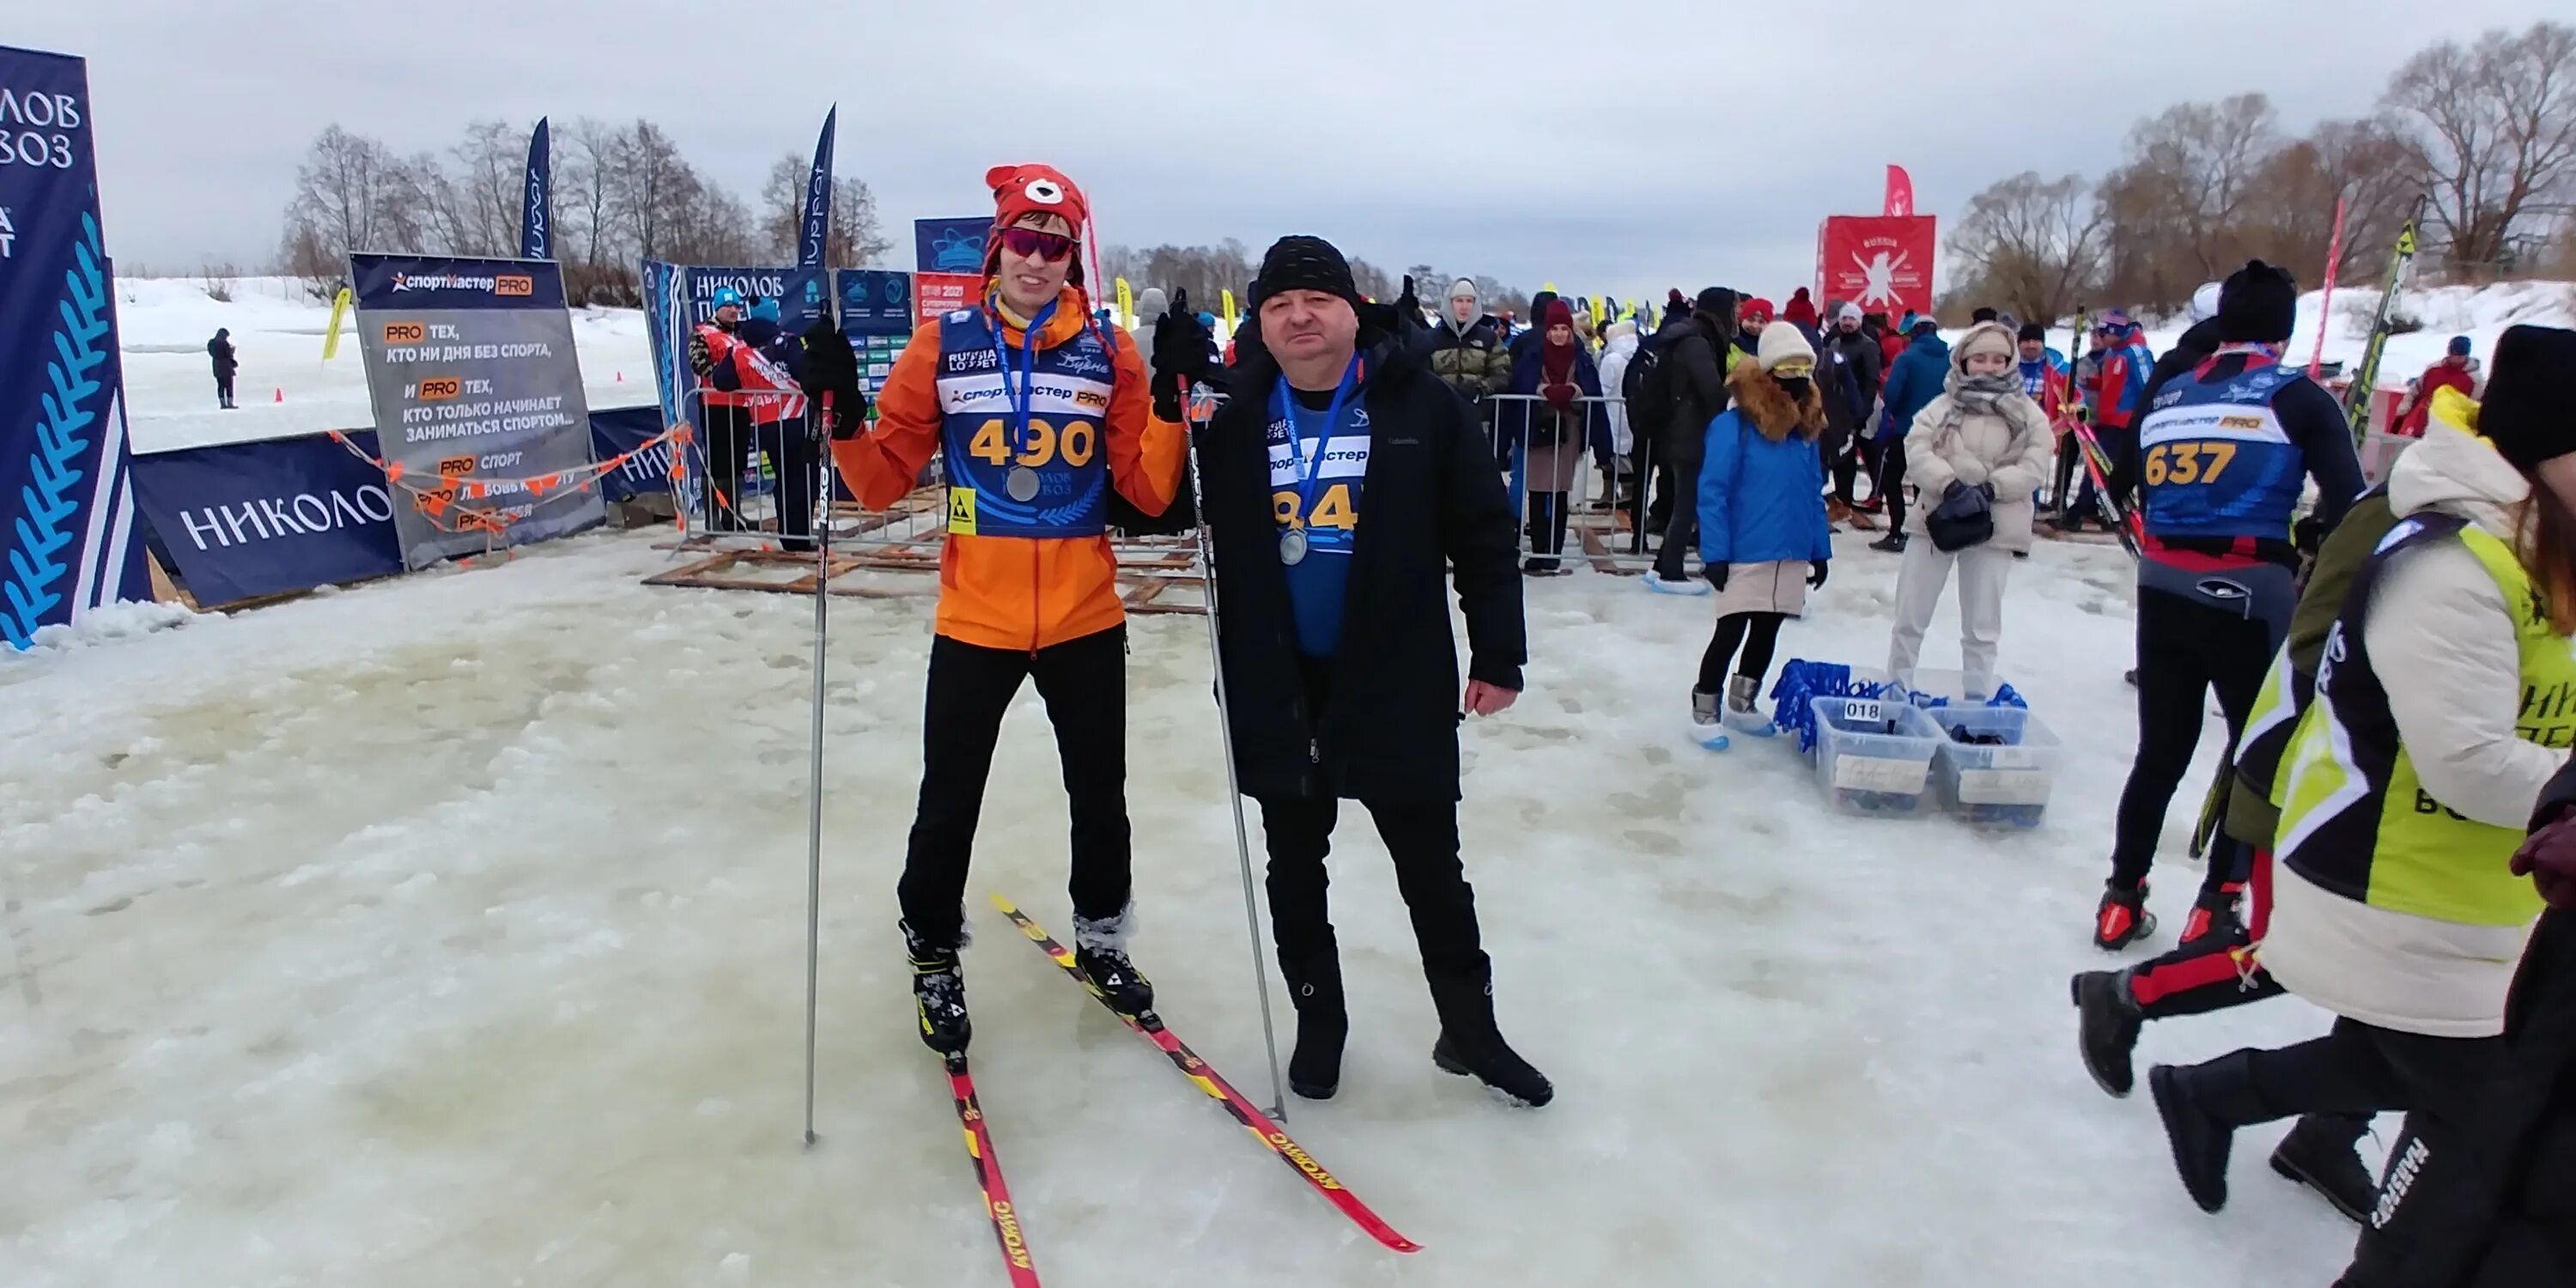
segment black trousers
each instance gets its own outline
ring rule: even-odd
[[[758,427],[756,436],[778,465],[777,498],[781,545],[789,549],[810,549],[817,499],[819,455],[813,432],[814,422],[799,418]]]
[[[1773,612],[1753,612],[1727,615],[1719,619],[1701,665],[1698,690],[1703,693],[1723,693],[1728,665],[1741,646],[1743,653],[1737,674],[1758,679],[1767,673],[1775,651],[1778,634],[1786,615]]]
[[[2073,503],[2076,476],[2080,469],[2081,444],[2073,432],[2069,431],[2059,436],[2050,502],[2053,509],[2063,512]]]
[[[1427,980],[1437,989],[1447,982],[1488,979],[1490,966],[1482,947],[1472,888],[1464,875],[1455,800],[1395,800],[1362,798],[1395,867],[1398,887],[1410,915]],[[1267,886],[1275,942],[1282,968],[1293,978],[1310,978],[1319,973],[1313,963],[1336,961],[1337,938],[1328,914],[1326,861],[1341,802],[1328,796],[1259,798],[1268,859]],[[1307,659],[1302,669],[1311,711],[1318,722],[1331,701],[1330,660]]]
[[[1687,558],[1697,539],[1699,475],[1706,448],[1700,443],[1690,443],[1671,452],[1672,462],[1669,515],[1662,526],[1663,543],[1656,557],[1655,575],[1667,581],[1678,581],[1687,578]]]
[[[1856,486],[1869,440],[1863,439],[1855,432],[1841,450],[1835,453],[1828,462],[1834,497],[1848,507],[1857,504]]]
[[[1883,435],[1878,441],[1879,460],[1875,495],[1884,499],[1889,532],[1898,533],[1904,531],[1906,459],[1903,438],[1890,439]]]
[[[706,505],[709,531],[739,531],[746,527],[741,517],[744,470],[751,426],[749,409],[732,405],[710,403],[702,409],[707,436],[706,455],[708,468]]]
[[[1071,900],[1076,917],[1102,921],[1121,915],[1131,900],[1131,835],[1124,794],[1125,744],[1124,662],[1126,635],[1124,625],[1036,651],[985,648],[938,636],[931,649],[925,710],[924,773],[898,896],[904,919],[915,933],[936,946],[960,943],[969,863],[1000,725],[1024,678],[1034,678],[1053,726],[1070,806]]]
[[[1564,550],[1569,520],[1568,493],[1530,491],[1528,495],[1529,520],[1532,531],[1533,565],[1551,571],[1560,565],[1558,557]]]
[[[227,372],[219,372],[214,375],[218,390],[220,407],[230,407],[234,401],[234,376]]]
[[[2456,1190],[2463,1179],[2493,1177],[2493,1161],[2482,1158],[2472,1130],[2509,1064],[2504,1038],[2445,1038],[2403,1033],[2340,1017],[2325,1037],[2280,1050],[2241,1051],[2185,1071],[2195,1099],[2231,1125],[2242,1126],[2303,1114],[2359,1115],[2403,1109],[2407,1123],[2391,1150],[2377,1205],[2338,1288],[2392,1288],[2455,1283],[2449,1277],[2425,1278],[2409,1270],[2421,1251],[2456,1240],[2456,1211],[2446,1202],[2413,1200]]]
[[[2139,738],[2137,757],[2118,806],[2112,881],[2131,889],[2148,875],[2169,804],[2188,768],[2200,736],[2207,695],[2215,690],[2232,739],[2243,730],[2273,655],[2271,627],[2263,620],[2238,615],[2171,593],[2142,587],[2137,612],[2137,706]],[[2245,858],[2236,842],[2219,837],[2203,889],[2242,879]]]

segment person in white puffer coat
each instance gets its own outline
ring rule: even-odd
[[[1945,391],[1919,413],[1904,441],[1906,479],[1917,489],[1920,503],[1909,509],[1905,529],[1917,537],[1904,548],[1887,669],[1894,680],[1911,688],[1925,633],[1955,568],[1959,587],[1963,669],[1967,695],[1981,699],[1994,693],[2004,597],[2015,554],[2032,548],[2036,493],[2047,478],[2056,443],[2045,413],[2027,394],[2017,368],[2016,334],[1991,321],[1972,328],[1951,352]],[[1939,550],[1932,517],[1946,507],[1975,509],[1979,498],[1991,519],[1992,534],[1956,550]]]
[[[1598,365],[1603,392],[1612,400],[1605,403],[1610,438],[1608,457],[1595,460],[1604,477],[1601,498],[1591,507],[1599,512],[1627,499],[1628,489],[1620,482],[1630,474],[1633,457],[1633,438],[1625,403],[1620,397],[1626,371],[1640,344],[1636,321],[1623,319],[1610,325],[1604,333],[1606,343]]]

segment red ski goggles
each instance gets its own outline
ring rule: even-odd
[[[1016,255],[1050,262],[1063,259],[1071,255],[1078,244],[1076,239],[1062,235],[1023,227],[1012,227],[1001,230],[1000,239],[1003,247]]]

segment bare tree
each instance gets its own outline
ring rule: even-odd
[[[2381,99],[2407,146],[2416,176],[2435,196],[2433,222],[2444,232],[2448,260],[2454,268],[2497,264],[2522,227],[2566,216],[2576,198],[2576,26],[2541,21],[2519,36],[2500,29],[2487,32],[2471,47],[2451,40],[2417,53],[2392,76]]]
[[[2074,173],[2045,181],[2035,172],[2025,172],[1994,184],[1971,198],[1967,211],[1946,238],[1946,249],[1956,262],[1952,275],[1963,298],[2011,310],[2023,318],[2052,319],[2071,313],[2099,285],[2104,265],[2102,236],[2106,217],[2085,181]]]
[[[872,190],[861,178],[836,176],[832,184],[832,209],[824,260],[830,267],[859,267],[871,264],[893,247],[883,230]],[[761,192],[759,226],[763,246],[781,263],[792,263],[802,248],[805,193],[811,174],[811,160],[791,152],[782,155],[773,165]]]
[[[702,184],[666,133],[649,121],[639,120],[615,134],[610,153],[608,210],[626,240],[623,248],[644,259],[673,259],[672,239],[676,226],[684,222]]]
[[[612,198],[618,153],[616,128],[584,117],[555,135],[561,146],[555,170],[556,238],[572,295],[582,300],[625,300],[633,298],[635,265],[621,258]]]
[[[373,138],[352,134],[333,123],[316,137],[298,171],[295,193],[285,212],[280,257],[288,273],[303,279],[309,289],[326,298],[346,283],[346,259],[352,251],[417,252],[424,250],[426,196],[416,167]]]
[[[429,196],[429,213],[438,242],[451,254],[478,256],[515,256],[524,212],[522,208],[526,133],[505,120],[470,121],[460,142],[450,148],[444,163],[427,155],[414,160]]]

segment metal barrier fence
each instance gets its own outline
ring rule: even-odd
[[[1519,551],[1525,560],[1587,563],[1598,571],[1622,575],[1643,575],[1655,565],[1647,532],[1658,505],[1696,507],[1696,498],[1679,496],[1679,482],[1657,479],[1654,446],[1633,433],[1628,453],[1613,452],[1616,429],[1626,421],[1625,399],[1617,395],[1579,396],[1573,404],[1577,428],[1553,424],[1554,412],[1538,394],[1488,394],[1478,406],[1492,439],[1498,468],[1507,475],[1519,536]],[[1663,531],[1656,531],[1651,545],[1662,545]],[[1688,563],[1696,567],[1695,541]]]

